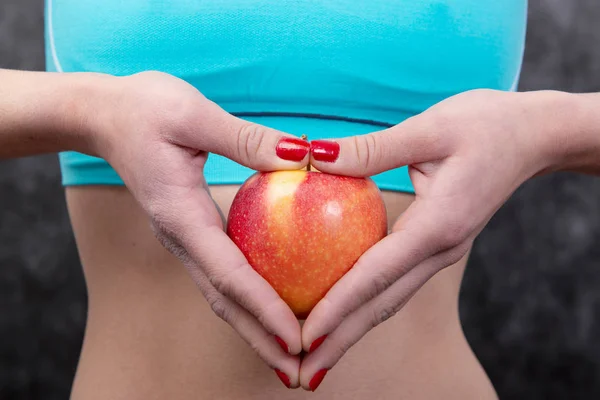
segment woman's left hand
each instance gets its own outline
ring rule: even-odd
[[[349,348],[371,329],[388,319],[401,309],[420,287],[439,271],[459,261],[467,252],[475,238],[498,209],[525,180],[541,172],[549,170],[562,161],[564,154],[577,154],[576,141],[560,136],[577,117],[576,95],[557,92],[510,93],[487,90],[477,90],[455,96],[392,128],[366,135],[337,140],[340,154],[334,162],[319,161],[320,147],[314,141],[311,163],[323,172],[355,176],[369,176],[408,164],[417,198],[394,225],[391,233],[364,254],[355,265],[326,295],[312,311],[304,324],[302,333],[303,349],[308,352],[315,340],[327,335],[321,345],[302,360],[300,379],[303,388],[314,390],[326,372],[336,364]]]

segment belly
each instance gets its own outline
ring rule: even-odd
[[[366,399],[496,398],[493,389],[466,342],[459,324],[457,301],[465,260],[441,272],[422,288],[400,313],[365,336],[328,375],[326,380],[315,394],[285,389],[275,376],[229,326],[216,317],[181,265],[158,244],[151,231],[146,217],[126,189],[119,187],[67,188],[67,200],[88,286],[89,308],[86,335],[72,395],[74,399],[263,399]],[[412,196],[384,191],[390,221],[395,220],[412,201]],[[237,188],[229,185],[210,189],[214,198],[226,215]]]

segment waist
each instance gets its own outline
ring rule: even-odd
[[[274,375],[228,325],[216,317],[184,271],[179,275],[178,265],[164,265],[172,270],[160,279],[141,278],[137,272],[120,272],[121,282],[113,281],[110,289],[100,287],[99,282],[88,278],[90,293],[90,307],[86,334],[72,399],[126,398],[131,400],[152,398],[191,399],[199,398],[281,400],[306,398],[307,393],[284,389]],[[461,330],[456,309],[458,284],[463,265],[442,272],[424,287],[399,314],[374,330],[353,347],[330,373],[327,381],[311,399],[378,399],[405,398],[413,400],[438,398],[455,399],[471,398],[494,399],[493,389],[467,344]],[[110,270],[104,269],[103,274],[113,275]]]
[[[179,400],[203,398],[256,400],[308,398],[305,392],[287,390],[229,326],[216,317],[182,265],[159,245],[148,227],[146,218],[125,189],[98,188],[68,189],[67,196],[88,287],[89,309],[85,338],[72,399],[172,399]],[[398,314],[365,336],[328,375],[327,380],[310,399],[433,399],[494,398],[493,389],[466,342],[460,327],[458,315],[458,293],[466,259],[448,268],[438,274],[419,291]],[[412,200],[411,196],[384,191],[389,220],[395,220]],[[233,186],[211,188],[212,196],[226,215],[237,188]]]

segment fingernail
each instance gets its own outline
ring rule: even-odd
[[[337,142],[324,140],[312,140],[311,143],[311,152],[314,159],[318,161],[327,162],[334,162],[338,159],[340,150],[340,146]]]
[[[278,336],[275,336],[275,338],[278,343],[283,350],[284,352],[289,353],[289,349],[288,345]]]
[[[314,340],[309,349],[309,353],[315,351],[324,341],[327,337],[327,335],[324,335]]]
[[[310,390],[314,392],[316,390],[323,380],[328,371],[327,369],[321,369],[315,374],[309,383]]]
[[[276,153],[278,157],[285,160],[298,162],[303,160],[310,150],[310,144],[305,140],[297,138],[283,137],[285,138],[280,139],[276,147]]]
[[[275,372],[284,385],[288,388],[292,387],[291,386],[290,380],[288,376],[283,372],[277,369],[274,369]]]

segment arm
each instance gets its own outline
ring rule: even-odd
[[[222,220],[208,191],[202,172],[209,152],[217,153],[255,170],[300,169],[308,162],[309,143],[296,140],[291,144],[304,151],[304,159],[300,161],[283,160],[277,156],[276,149],[285,137],[283,133],[233,117],[185,82],[169,75],[156,72],[147,72],[126,77],[114,77],[96,74],[57,74],[0,70],[0,159],[67,150],[74,150],[102,157],[117,171],[135,198],[148,215],[159,241],[180,259],[216,314],[231,325],[268,365],[274,368],[286,385],[298,387],[299,356],[294,356],[301,351],[300,326],[293,313],[272,287],[251,268],[241,252],[224,232]]]
[[[538,138],[540,148],[546,149],[545,153],[547,167],[541,172],[548,172],[560,170],[600,175],[600,93],[578,94],[572,94],[561,92],[552,92],[556,97],[560,96],[563,100],[558,105],[546,112],[545,118],[549,134]]]
[[[108,78],[98,74],[63,74],[6,70],[0,69],[0,159],[24,156],[68,150],[76,150],[87,153],[94,153],[93,135],[84,123],[85,116],[90,113],[86,110],[94,92],[99,93],[102,89],[102,81]]]
[[[319,371],[332,368],[349,348],[371,329],[395,314],[436,273],[461,259],[492,216],[522,183],[533,176],[560,170],[600,174],[600,94],[575,94],[553,91],[510,93],[487,90],[477,90],[458,95],[439,103],[423,113],[387,130],[357,137],[340,139],[339,157],[334,163],[315,160],[315,150],[310,161],[318,169],[325,172],[359,176],[368,176],[408,164],[417,198],[393,226],[392,233],[366,252],[343,278],[339,280],[311,312],[302,329],[303,348],[307,351],[315,339],[328,335],[320,347],[302,360],[301,385],[308,388],[311,379]]]

